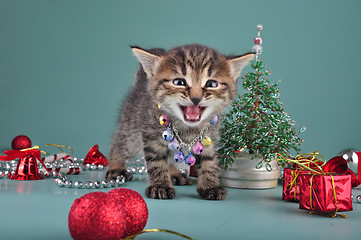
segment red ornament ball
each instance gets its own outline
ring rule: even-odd
[[[18,135],[20,136],[16,136],[12,141],[11,145],[13,150],[19,150],[29,148],[31,148],[32,144],[32,143],[29,137],[25,135]]]
[[[115,203],[123,206],[126,212],[128,225],[127,228],[127,232],[128,236],[135,234],[143,230],[147,223],[148,217],[148,209],[146,204],[142,196],[137,192],[130,189],[122,188],[117,188],[111,191],[107,194],[112,195]]]
[[[75,200],[70,210],[68,220],[68,225],[71,236],[75,240],[109,239],[110,240],[120,239],[131,235],[143,230],[147,222],[148,216],[148,210],[144,200],[140,194],[132,190],[120,188],[110,191],[108,194],[103,192],[95,192],[89,193]]]
[[[95,239],[99,238],[99,232],[97,228],[99,219],[99,211],[105,202],[105,196],[108,194],[101,192],[93,192],[85,195],[75,200],[70,210],[68,218],[68,225],[70,232],[71,236],[75,239]]]

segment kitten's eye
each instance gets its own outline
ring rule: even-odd
[[[173,80],[173,84],[176,86],[186,86],[186,82],[185,79],[177,78]]]
[[[208,80],[205,85],[206,88],[214,88],[218,87],[218,85],[217,81],[213,80]]]

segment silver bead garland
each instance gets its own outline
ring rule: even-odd
[[[84,165],[81,163],[85,160],[83,159],[72,158],[74,162],[70,163],[65,163],[65,160],[61,159],[59,161],[51,163],[45,163],[46,168],[52,169],[54,171],[48,172],[43,166],[39,165],[39,172],[43,177],[48,178],[53,177],[55,182],[57,186],[61,187],[72,188],[77,188],[79,189],[83,187],[87,189],[104,187],[103,188],[117,187],[122,186],[125,182],[125,176],[119,176],[115,179],[117,180],[87,181],[84,183],[80,181],[72,182],[66,175],[55,170],[60,168],[63,169],[80,168],[84,171],[91,170],[89,171],[99,170],[103,170],[105,167],[102,165],[88,164]],[[5,163],[0,163],[0,179],[9,177],[9,175],[14,174],[17,167],[17,160],[13,160]],[[129,167],[128,171],[132,173],[139,173],[141,174],[146,173],[146,169],[144,169],[144,165],[140,166],[142,162],[136,161],[136,167]]]
[[[143,175],[147,174],[146,162],[144,157],[141,157],[143,158],[132,160],[127,160],[126,163],[128,167],[127,166],[127,171],[133,174],[139,174]]]
[[[78,188],[78,189],[83,188],[83,187],[87,189],[104,187],[103,188],[115,187],[119,187],[122,186],[125,182],[125,177],[123,176],[118,176],[115,181],[114,179],[109,181],[105,180],[99,181],[100,180],[92,181],[86,181],[83,185],[83,182],[79,181],[77,181],[74,183],[68,179],[65,175],[61,173],[57,173],[55,181],[56,185],[60,187],[73,188]]]

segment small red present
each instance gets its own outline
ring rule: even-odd
[[[299,177],[301,172],[307,172],[307,170],[303,170],[294,168],[284,168],[283,188],[282,200],[288,200],[298,202],[299,200],[300,187],[299,186]]]
[[[300,173],[306,172],[310,172],[310,170],[306,170],[306,168],[313,169],[319,169],[323,165],[325,160],[318,159],[320,158],[318,157],[325,158],[317,152],[312,153],[307,153],[298,155],[293,162],[297,163],[295,168],[284,168],[283,189],[282,200],[288,200],[298,202],[299,200],[300,187],[299,186],[299,177]],[[303,165],[299,165],[300,162]]]
[[[303,173],[299,175],[300,183],[300,191],[299,208],[320,213],[333,213],[349,211],[353,210],[352,206],[351,189],[352,189],[351,182],[351,175],[344,174],[328,173],[323,174],[307,173]]]

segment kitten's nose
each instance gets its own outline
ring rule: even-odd
[[[191,98],[191,101],[195,104],[193,105],[198,105],[202,98]]]

